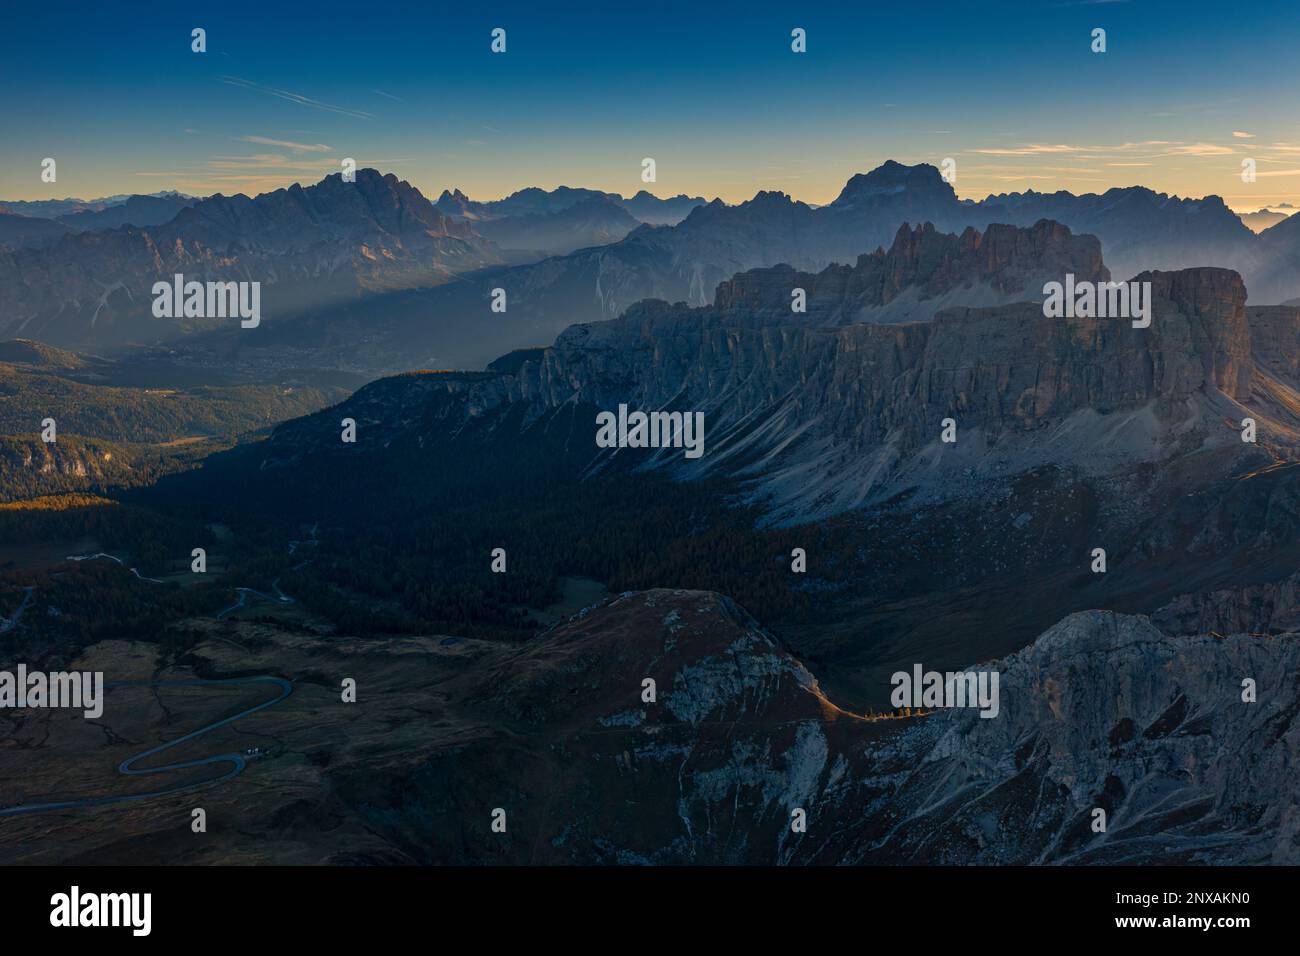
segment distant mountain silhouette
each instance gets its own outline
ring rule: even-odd
[[[174,193],[161,196],[132,195],[121,203],[116,203],[99,210],[87,209],[59,216],[58,220],[75,231],[92,231],[119,227],[126,225],[141,227],[160,225],[170,221],[183,209],[190,207],[202,200]]]
[[[449,216],[474,220],[497,219],[505,217],[546,215],[561,212],[579,204],[605,198],[627,210],[638,221],[657,225],[678,223],[694,208],[707,202],[701,197],[689,197],[682,194],[662,199],[645,190],[641,190],[629,199],[619,194],[584,188],[561,186],[549,191],[536,187],[527,187],[499,200],[480,202],[472,201],[459,190],[444,191],[436,203],[440,211]]]
[[[505,250],[518,250],[535,258],[565,254],[583,247],[605,245],[621,239],[641,224],[625,207],[609,196],[597,196],[549,213],[532,213],[480,220],[473,223],[476,232],[495,242]]]
[[[180,210],[198,202],[197,198],[172,192],[149,195],[116,196],[98,200],[84,201],[76,199],[14,202],[0,201],[0,244],[13,247],[46,245],[69,233],[104,230],[124,225],[147,226],[158,225],[171,220]]]
[[[221,326],[223,320],[158,320],[151,313],[151,290],[154,282],[180,273],[194,280],[255,280],[263,283],[262,312],[271,321],[370,291],[436,285],[454,275],[500,261],[495,246],[473,233],[468,224],[446,218],[410,184],[372,170],[359,170],[354,183],[344,183],[337,173],[308,188],[297,185],[255,197],[216,195],[187,206],[165,223],[144,228],[129,226],[68,236],[45,248],[0,250],[0,332],[71,346],[164,341],[186,333]]]
[[[268,324],[255,336],[229,340],[222,348],[296,349],[361,370],[410,367],[479,367],[510,348],[544,345],[568,324],[613,318],[641,299],[655,298],[706,306],[720,283],[746,270],[782,265],[810,273],[891,246],[902,225],[930,223],[941,234],[999,224],[1029,227],[1045,218],[1097,238],[1112,275],[1123,279],[1143,271],[1215,265],[1241,273],[1253,304],[1285,301],[1300,295],[1300,221],[1292,218],[1256,236],[1216,197],[1182,200],[1138,186],[1085,195],[1027,192],[962,201],[934,166],[889,163],[850,178],[834,202],[816,208],[780,192],[763,191],[737,206],[715,201],[695,206],[677,225],[633,225],[632,217],[662,215],[696,202],[683,196],[663,201],[643,192],[629,199],[594,190],[528,188],[493,202],[475,202],[459,191],[442,193],[436,205],[396,177],[362,169],[353,185],[336,174],[312,187],[294,186],[255,198],[214,196],[183,209],[166,224],[61,238],[43,248],[0,252],[0,334],[35,336],[68,346],[169,340],[223,326],[209,322],[163,323],[149,315],[148,292],[154,280],[181,271],[202,278],[255,278],[265,283],[264,313],[274,318],[302,317],[303,322]],[[509,309],[500,315],[489,310],[494,288],[506,290]]]

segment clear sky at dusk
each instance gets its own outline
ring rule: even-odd
[[[641,188],[640,159],[654,156],[659,176],[651,191],[744,200],[760,189],[779,189],[811,203],[832,200],[848,177],[890,158],[909,163],[957,159],[957,192],[965,198],[1023,189],[1093,192],[1135,183],[1182,195],[1220,194],[1236,210],[1300,200],[1300,5],[1288,0],[1232,5],[1208,2],[1097,2],[909,3],[779,3],[479,4],[395,3],[52,3],[10,5],[0,39],[4,133],[0,140],[0,199],[37,199],[179,189],[193,194],[260,192],[338,171],[341,157],[397,174],[433,196],[448,186],[486,200],[528,185],[582,185],[630,194]],[[40,161],[49,155],[58,161],[58,183],[41,183]],[[808,53],[791,53],[790,30],[807,29]],[[189,51],[193,27],[207,29],[208,53]],[[507,30],[507,53],[489,52],[492,28]],[[1090,52],[1092,28],[1107,29],[1107,53]],[[1256,159],[1258,181],[1241,182],[1241,159]]]

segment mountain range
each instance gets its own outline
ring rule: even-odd
[[[468,351],[565,324],[548,346],[512,350],[480,371],[411,371],[370,382],[345,398],[281,380],[251,389],[116,390],[126,365],[29,341],[0,343],[0,369],[18,399],[0,407],[15,432],[36,403],[69,427],[56,449],[23,436],[5,441],[6,475],[68,478],[58,489],[110,491],[172,527],[140,551],[164,569],[62,565],[24,588],[23,639],[122,676],[277,673],[297,685],[270,723],[240,719],[241,747],[266,747],[257,767],[204,794],[214,817],[242,806],[244,825],[196,848],[197,858],[420,863],[1295,863],[1293,803],[1300,533],[1300,307],[1250,304],[1242,274],[1215,264],[1115,273],[1103,238],[1051,219],[943,227],[945,195],[924,166],[856,176],[834,205],[816,209],[771,192],[739,207],[704,204],[676,226],[639,225],[622,240],[518,267],[467,218],[450,218],[392,176],[199,202],[154,230],[120,227],[16,252],[29,264],[53,250],[153,246],[167,261],[276,277],[269,287],[350,282],[353,303],[268,322],[265,349],[330,335],[355,352],[383,328],[362,321],[384,303],[390,348],[429,342],[430,299],[504,287],[508,312],[481,311],[453,343]],[[156,805],[145,800],[86,830],[73,851],[24,838],[36,817],[19,817],[3,852],[17,859],[107,860],[158,853]],[[996,670],[1001,679],[999,714],[891,707],[889,675],[916,664]],[[105,470],[123,452],[96,437],[132,429],[143,443],[262,425],[253,415],[274,401],[306,413],[193,462],[130,458],[131,476]],[[1041,289],[1068,274],[1081,283],[1132,277],[1151,286],[1149,327],[1118,317],[1048,317]],[[703,414],[704,453],[597,445],[597,413],[618,408]],[[726,263],[767,256],[679,299],[643,298],[589,320],[553,306],[589,278],[616,303],[647,282],[674,288],[687,274],[680,250]],[[22,794],[64,793],[90,759],[61,725],[17,748]],[[175,538],[202,541],[225,574],[183,589],[160,583],[177,562]],[[201,700],[138,705],[140,738],[174,734],[173,714],[201,725]],[[76,594],[108,587],[116,608],[141,603],[147,630],[84,617]],[[609,592],[539,628],[558,585],[578,576]],[[478,275],[429,290],[416,285],[457,256],[484,260]],[[338,709],[334,673],[357,675],[366,705]],[[494,838],[478,808],[507,807],[510,838]],[[541,223],[607,197],[512,217]],[[1285,262],[1286,222],[1259,237]],[[120,762],[136,742],[94,739]],[[509,574],[487,570],[495,548],[509,553]],[[1258,681],[1258,703],[1241,699],[1242,678]],[[1169,218],[1200,215],[1162,202]]]
[[[683,194],[662,199],[643,189],[629,198],[599,190],[561,186],[549,191],[534,187],[519,190],[500,200],[473,201],[458,189],[443,191],[436,203],[440,211],[452,217],[480,221],[526,216],[548,216],[594,200],[605,200],[625,210],[639,222],[655,225],[675,225],[688,215],[694,207],[707,203],[703,197],[689,197]]]
[[[198,202],[197,198],[170,192],[151,195],[130,195],[90,201],[73,200],[0,203],[0,245],[18,246],[43,245],[71,234],[115,228],[126,225],[141,227],[161,225],[171,220],[182,210]]]
[[[1170,270],[1205,265],[1233,268],[1243,276],[1254,302],[1283,302],[1300,292],[1294,261],[1296,242],[1285,222],[1256,236],[1216,197],[1185,201],[1138,187],[1095,195],[1025,193],[991,197],[980,203],[961,201],[933,166],[906,167],[890,161],[871,173],[853,177],[833,203],[815,208],[781,193],[765,192],[735,207],[716,201],[696,208],[676,227],[639,227],[618,242],[586,248],[536,263],[493,269],[417,293],[348,303],[306,318],[318,338],[328,329],[349,328],[356,337],[365,329],[366,350],[332,354],[331,361],[362,361],[377,369],[409,367],[413,360],[428,367],[481,368],[504,348],[544,345],[569,324],[613,318],[640,300],[653,298],[704,306],[722,281],[754,267],[786,265],[802,271],[819,271],[834,263],[853,263],[864,253],[890,246],[902,223],[933,224],[938,231],[956,233],[1001,224],[1029,226],[1045,218],[1098,238],[1112,274],[1125,279],[1148,269]],[[296,338],[268,336],[259,341],[240,339],[240,346],[288,348]],[[505,314],[488,313],[494,289],[506,289],[510,302]]]
[[[1032,226],[1044,218],[1097,238],[1113,275],[1214,265],[1240,272],[1255,304],[1281,303],[1300,295],[1300,227],[1290,218],[1256,235],[1216,197],[1182,199],[1136,187],[1080,196],[1026,192],[962,201],[934,167],[890,163],[851,178],[833,202],[817,208],[777,192],[763,192],[736,206],[677,197],[663,201],[642,192],[629,199],[588,189],[523,190],[497,202],[475,203],[459,192],[444,192],[436,205],[397,178],[362,169],[352,190],[336,174],[316,186],[281,190],[255,198],[215,196],[188,206],[166,223],[144,227],[127,226],[68,236],[37,235],[37,247],[0,249],[0,331],[79,348],[180,341],[196,333],[216,333],[215,348],[228,355],[285,350],[312,362],[375,372],[417,366],[478,368],[510,348],[544,345],[570,324],[614,317],[641,299],[654,298],[705,306],[718,285],[741,271],[783,265],[813,273],[890,246],[902,224],[932,224],[938,232],[986,231],[990,225]],[[151,282],[179,271],[203,279],[253,279],[264,283],[266,324],[257,335],[239,335],[217,321],[156,321],[149,312]],[[505,313],[490,308],[497,288],[508,295]]]
[[[348,414],[388,447],[412,442],[431,451],[471,427],[507,444],[555,419],[578,473],[626,469],[663,471],[679,479],[733,479],[773,523],[802,524],[905,498],[913,508],[976,494],[1047,466],[1093,483],[1117,480],[1135,469],[1203,459],[1201,478],[1251,471],[1300,449],[1300,375],[1289,345],[1300,340],[1300,308],[1247,306],[1245,285],[1236,273],[1214,267],[1141,274],[1152,287],[1152,323],[1144,330],[1110,318],[1048,318],[1040,303],[1022,301],[1046,274],[1108,277],[1095,240],[1046,221],[1028,229],[997,227],[952,237],[926,227],[901,229],[891,249],[812,275],[775,267],[741,273],[720,286],[710,307],[643,301],[612,321],[572,325],[549,348],[522,352],[477,375],[404,375],[364,387],[337,411],[280,426],[266,445],[249,447],[251,472],[267,477],[281,467],[334,474],[354,452],[337,444],[336,418]],[[693,461],[675,449],[599,451],[581,416],[622,405],[635,409],[701,411],[707,424],[707,453]],[[807,313],[790,310],[789,288],[802,284],[809,292]],[[948,418],[958,427],[956,440],[947,445],[940,435]],[[1255,421],[1257,441],[1241,441],[1245,418]]]
[[[891,249],[809,275],[772,267],[739,274],[721,285],[709,307],[645,300],[612,321],[572,325],[548,348],[517,351],[479,373],[409,373],[372,382],[335,409],[282,424],[267,439],[210,459],[202,475],[183,476],[168,493],[175,501],[227,495],[306,522],[311,509],[335,512],[363,499],[377,523],[389,497],[408,523],[456,501],[465,509],[515,473],[523,486],[495,491],[503,501],[561,484],[582,500],[586,482],[660,476],[747,509],[757,528],[783,530],[836,556],[806,586],[820,601],[795,616],[771,621],[811,660],[853,701],[870,701],[880,672],[922,644],[954,666],[974,651],[1002,655],[1076,609],[1114,607],[1145,614],[1190,588],[1240,585],[1244,567],[1260,582],[1300,557],[1300,477],[1290,463],[1300,449],[1300,307],[1249,307],[1240,275],[1212,267],[1140,274],[1153,290],[1150,328],[1111,318],[1050,318],[1020,290],[1064,269],[1105,279],[1097,241],[1047,223],[944,235],[931,227],[901,228]],[[703,414],[704,454],[692,460],[678,448],[600,448],[595,443],[597,413],[620,407]],[[869,318],[902,305],[914,313],[933,300],[935,316],[881,324]],[[1111,573],[1088,574],[1089,555],[1099,544],[1110,553]],[[810,292],[806,313],[790,310],[789,287],[802,282]],[[356,444],[339,443],[342,418],[357,422]],[[421,487],[394,495],[414,475]],[[1255,441],[1241,440],[1249,418]]]

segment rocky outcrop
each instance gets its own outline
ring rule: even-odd
[[[714,297],[714,308],[750,325],[754,318],[773,324],[849,324],[872,321],[925,320],[956,298],[966,305],[993,305],[1039,297],[1043,283],[1070,273],[1081,281],[1107,281],[1111,275],[1102,262],[1100,244],[1092,236],[1075,236],[1060,224],[1044,221],[1028,229],[993,224],[983,233],[969,227],[960,236],[938,232],[932,223],[901,227],[889,249],[858,257],[856,266],[831,266],[817,274],[799,272],[787,266],[750,270],[720,284]],[[791,294],[796,287],[805,291],[807,313],[792,313]]]
[[[45,443],[37,436],[0,437],[0,485],[4,490],[0,495],[0,501],[12,501],[42,495],[130,484],[137,462],[133,460],[135,450],[132,446],[64,435],[55,443]]]
[[[1202,593],[1182,595],[1159,610],[1152,617],[1153,623],[1169,634],[1272,634],[1300,632],[1300,576],[1293,575],[1280,581]]]
[[[435,745],[395,788],[366,761],[331,772],[331,789],[395,850],[418,862],[795,864],[1294,863],[1300,860],[1294,749],[1300,737],[1300,634],[1172,635],[1143,618],[1093,610],[1071,615],[1017,654],[976,666],[999,674],[997,715],[987,719],[971,708],[932,708],[922,716],[849,713],[828,700],[813,675],[772,636],[727,599],[708,592],[662,590],[625,594],[582,612],[517,650],[484,653],[437,684]],[[493,836],[484,822],[489,807],[508,807],[509,834]],[[1255,703],[1241,699],[1244,678],[1257,682]],[[1105,812],[1105,831],[1092,829],[1098,808]]]
[[[865,810],[871,833],[847,853],[846,861],[930,863],[1295,863],[1300,855],[1293,752],[1300,735],[1297,679],[1300,675],[1300,634],[1263,637],[1251,634],[1170,636],[1144,618],[1094,611],[1071,615],[1024,650],[995,665],[1001,674],[1001,714],[989,721],[970,711],[942,711],[883,748],[864,787],[884,791]],[[1243,701],[1243,681],[1248,678],[1257,686],[1255,701]],[[1093,830],[1099,808],[1105,812],[1105,832]]]

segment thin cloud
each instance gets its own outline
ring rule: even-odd
[[[285,100],[314,109],[325,111],[360,119],[373,119],[373,114],[325,103],[297,93],[263,85],[241,78],[224,76],[219,78],[221,82],[234,86],[266,93]]]
[[[404,102],[401,98],[381,90],[373,89],[370,92],[385,98],[398,102]]]
[[[1029,156],[1049,154],[1102,154],[1114,151],[1121,152],[1158,147],[1179,146],[1177,141],[1150,140],[1138,142],[1130,142],[1117,145],[1090,145],[1033,143],[1010,147],[974,149],[970,151],[978,154],[1000,156]]]
[[[1168,152],[1173,155],[1194,155],[1198,156],[1231,155],[1236,152],[1233,148],[1209,143],[1197,143],[1172,148]]]
[[[1242,131],[1233,131],[1231,135],[1235,138],[1245,139],[1254,138],[1254,134]]]
[[[207,163],[208,168],[220,170],[240,170],[263,169],[292,170],[304,171],[331,168],[337,165],[337,161],[330,159],[309,159],[278,154],[255,154],[246,156],[217,156]]]
[[[241,141],[264,145],[290,149],[296,152],[331,152],[333,147],[323,144],[306,144],[252,135],[240,137]]]
[[[1062,144],[1056,145],[1033,144],[1014,148],[993,148],[975,149],[970,152],[984,155],[1007,156],[1015,156],[1057,153],[1069,153],[1086,151],[1087,147],[1082,147]]]

